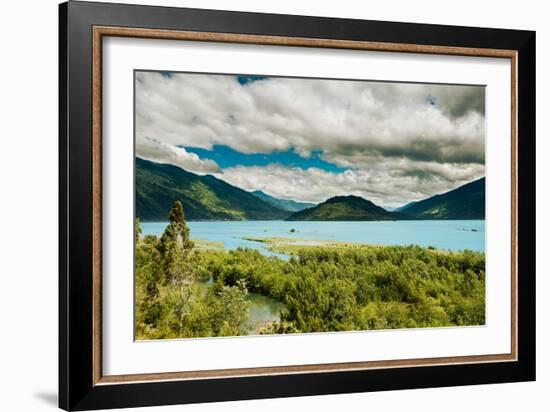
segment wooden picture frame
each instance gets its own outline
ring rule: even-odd
[[[535,380],[535,32],[523,31],[279,15],[82,2],[60,4],[60,67],[59,74],[60,96],[60,149],[59,346],[59,406],[66,410],[81,410],[327,394]],[[102,171],[102,39],[109,37],[119,37],[361,50],[444,55],[490,57],[511,59],[512,90],[510,114],[512,137],[511,178],[512,186],[510,225],[512,229],[510,353],[504,354],[282,366],[120,375],[103,375],[102,367],[102,181],[107,178]]]

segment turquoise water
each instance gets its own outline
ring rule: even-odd
[[[269,251],[264,243],[244,240],[243,237],[279,237],[303,239],[297,242],[307,245],[309,240],[328,240],[387,245],[408,245],[413,244],[457,251],[467,249],[478,251],[485,251],[485,220],[442,220],[438,221],[355,222],[312,222],[260,221],[220,221],[188,222],[191,233],[191,238],[224,243],[224,249],[235,249],[239,247],[253,248],[266,255],[274,255],[287,260],[289,256]],[[255,334],[269,322],[280,320],[281,303],[268,297],[255,293],[249,293],[249,334]],[[161,235],[168,222],[144,222],[142,226],[143,235]],[[200,283],[207,287],[211,286],[212,280]]]
[[[432,246],[439,249],[458,251],[467,249],[477,251],[485,251],[485,220],[432,220],[430,221],[388,221],[366,222],[305,222],[295,221],[291,222],[281,221],[214,221],[188,222],[191,232],[191,238],[220,242],[224,244],[225,249],[235,249],[239,247],[244,247],[256,249],[267,255],[275,255],[285,258],[286,256],[270,252],[263,243],[246,240],[242,237],[280,237],[319,240],[330,240],[372,244],[393,245],[409,245]],[[168,222],[146,222],[142,224],[143,235],[161,235]]]

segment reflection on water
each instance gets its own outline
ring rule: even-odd
[[[258,331],[269,323],[275,321],[280,321],[280,314],[283,304],[269,297],[255,293],[249,293],[250,307],[249,317],[250,327],[250,334],[258,333]]]

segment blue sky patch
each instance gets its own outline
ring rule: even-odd
[[[310,158],[304,158],[297,154],[292,149],[281,152],[276,152],[267,154],[259,153],[248,154],[239,152],[225,145],[214,145],[211,151],[203,148],[184,147],[187,152],[196,153],[201,159],[210,159],[216,162],[222,169],[237,166],[266,166],[270,164],[280,164],[289,167],[297,167],[303,169],[307,169],[313,167],[321,169],[329,172],[338,173],[344,172],[348,168],[343,168],[322,159],[322,151],[312,151]]]
[[[237,77],[237,81],[243,86],[256,81],[265,80],[268,78],[266,76],[254,75],[240,75],[238,76]]]

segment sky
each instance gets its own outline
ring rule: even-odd
[[[247,191],[260,190],[279,198],[318,203],[334,196],[351,194],[364,197],[384,207],[392,208],[450,190],[483,176],[485,172],[485,89],[481,86],[390,83],[363,81],[270,77],[254,75],[222,75],[136,71],[135,122],[136,156],[157,162],[172,164],[198,174],[211,174]]]

